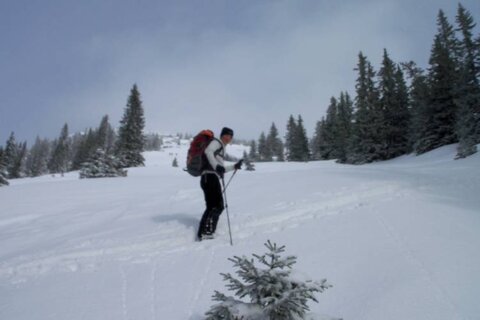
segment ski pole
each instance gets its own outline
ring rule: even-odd
[[[228,188],[229,185],[235,175],[237,171],[237,169],[235,169],[234,173],[232,175],[226,185],[226,187],[224,184],[224,188],[223,193],[225,193],[227,188]]]
[[[227,215],[228,227],[229,231],[230,241],[231,246],[233,246],[233,243],[231,229],[230,221],[228,207],[227,197],[226,193],[226,189],[224,179],[222,176],[222,183],[224,191],[225,207]],[[232,177],[233,179],[233,174]],[[228,187],[228,184],[227,185]]]

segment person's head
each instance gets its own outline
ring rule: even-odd
[[[232,129],[225,127],[224,127],[221,132],[220,138],[225,145],[230,143],[232,141],[234,133]]]

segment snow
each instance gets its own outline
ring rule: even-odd
[[[188,143],[179,144],[173,143],[164,151],[146,153],[146,167],[128,169],[128,178],[78,179],[78,172],[10,181],[12,186],[0,188],[0,319],[177,319],[200,320],[214,302],[210,299],[215,289],[228,294],[219,272],[234,272],[229,257],[265,253],[264,244],[268,239],[286,247],[286,254],[298,256],[298,262],[294,267],[314,280],[326,279],[334,287],[317,296],[319,303],[310,303],[311,311],[321,318],[329,316],[347,319],[436,319],[478,319],[480,288],[480,196],[480,154],[455,161],[456,145],[447,146],[418,157],[410,155],[384,162],[360,166],[339,165],[332,161],[301,163],[257,163],[253,172],[239,171],[227,190],[234,245],[230,246],[225,212],[221,217],[216,239],[202,242],[194,242],[197,225],[203,211],[204,201],[198,180],[182,171]],[[240,158],[245,147],[229,145],[228,152]],[[173,157],[179,160],[180,168],[172,168]]]

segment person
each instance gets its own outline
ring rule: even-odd
[[[234,133],[232,129],[224,127],[221,132],[220,139],[214,138],[209,144],[205,150],[206,166],[201,175],[200,184],[205,196],[206,208],[200,222],[197,236],[199,240],[213,237],[216,229],[219,218],[224,209],[223,193],[220,179],[223,179],[225,173],[233,170],[237,170],[241,169],[243,159],[232,165],[225,165],[224,162],[226,151],[226,146],[232,141]]]

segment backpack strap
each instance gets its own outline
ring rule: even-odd
[[[219,139],[215,137],[213,139],[218,141],[219,142],[221,147],[214,152],[214,156],[220,155],[218,156],[220,156],[224,159],[225,157],[221,153],[223,150],[224,149],[223,144],[220,139]]]

